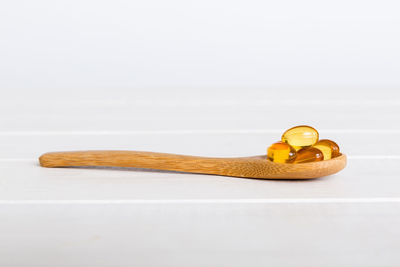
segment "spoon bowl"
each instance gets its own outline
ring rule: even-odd
[[[208,174],[235,177],[269,179],[309,179],[321,177],[333,174],[338,172],[345,168],[347,160],[346,155],[342,154],[340,156],[324,161],[297,164],[287,163],[277,163],[267,160],[266,155],[247,157],[225,158],[203,157],[181,155],[162,153],[135,151],[116,151],[105,150],[101,151],[86,151],[54,152],[43,154],[39,159],[41,167],[67,167],[90,166],[127,167],[131,167],[175,171],[193,173]]]

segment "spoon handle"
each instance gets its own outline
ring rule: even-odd
[[[187,172],[208,174],[229,175],[229,172],[232,168],[232,159],[222,158],[213,158],[181,155],[162,153],[135,151],[74,151],[70,152],[54,152],[43,154],[39,159],[41,167],[57,167],[80,166],[97,166],[120,167],[130,167]]]

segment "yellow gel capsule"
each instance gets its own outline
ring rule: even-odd
[[[297,126],[289,129],[285,131],[281,138],[282,142],[287,143],[293,147],[297,150],[314,145],[318,140],[319,139],[319,135],[317,130],[312,127],[304,125],[300,125],[302,126]]]
[[[332,158],[336,157],[340,155],[340,150],[338,145],[333,141],[327,139],[323,139],[321,140],[320,140],[315,144],[312,146],[314,147],[322,151],[322,152],[324,156],[324,160],[328,160]]]
[[[322,151],[316,148],[312,147],[305,147],[307,148],[303,148],[298,151],[297,150],[297,155],[295,160],[294,163],[304,163],[311,162],[322,161],[324,158]]]
[[[294,161],[296,157],[296,150],[291,146],[285,143],[281,142],[276,142],[269,147],[267,151],[267,158],[271,161],[279,163],[290,163]]]

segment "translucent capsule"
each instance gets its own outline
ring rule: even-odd
[[[324,160],[328,160],[332,158],[336,157],[340,155],[339,146],[333,141],[327,139],[324,139],[320,140],[315,144],[312,146],[318,149],[322,152],[324,156]]]
[[[281,142],[276,142],[269,147],[267,151],[267,158],[271,161],[279,163],[291,163],[295,160],[296,156],[296,150],[291,146],[285,143]]]
[[[282,142],[287,143],[293,147],[297,150],[314,145],[318,140],[319,139],[319,135],[317,130],[312,127],[304,125],[300,125],[302,126],[297,126],[289,129],[285,131],[281,138]]]
[[[303,148],[298,151],[297,150],[297,155],[295,160],[294,163],[304,163],[311,162],[322,161],[324,158],[323,153],[319,149],[312,147],[305,147],[307,148]]]

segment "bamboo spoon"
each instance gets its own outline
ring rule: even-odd
[[[73,152],[53,152],[42,155],[39,159],[41,167],[60,167],[83,166],[133,167],[194,173],[207,174],[248,178],[277,179],[305,179],[316,178],[336,173],[343,169],[346,165],[346,157],[344,154],[329,160],[316,162],[296,164],[282,163],[275,163],[267,160],[265,155],[261,156],[230,158],[216,158],[191,156],[161,153],[134,151],[77,151]]]

